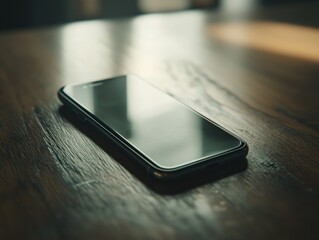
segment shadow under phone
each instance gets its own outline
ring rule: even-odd
[[[129,161],[130,157],[126,152],[122,150],[100,132],[90,126],[91,123],[85,122],[78,118],[74,112],[70,110],[65,106],[61,106],[58,111],[61,116],[69,122],[77,129],[83,133],[115,160],[119,162],[122,166],[137,178],[148,187],[159,194],[170,195],[180,193],[197,187],[205,184],[210,183],[245,170],[248,165],[246,158],[239,159],[219,166],[213,166],[213,168],[208,168],[200,172],[200,174],[192,175],[188,178],[178,179],[171,181],[162,182],[150,177],[142,167],[134,161]]]

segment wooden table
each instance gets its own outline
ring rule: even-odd
[[[196,11],[145,16],[129,19],[106,21],[101,20],[81,22],[47,28],[0,33],[0,239],[168,239],[314,239],[318,238],[319,216],[319,98],[318,3],[266,9],[246,14],[226,14],[222,12]],[[250,147],[247,170],[203,182],[191,179],[182,189],[170,192],[144,180],[132,162],[86,126],[80,123],[62,107],[57,97],[57,90],[65,84],[106,78],[124,74],[135,74],[149,81],[246,140]]]

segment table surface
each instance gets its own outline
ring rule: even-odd
[[[52,27],[0,33],[0,239],[117,239],[131,238],[138,239],[234,239],[308,239],[317,237],[319,222],[319,32],[318,4],[272,7],[247,13],[227,13],[215,11],[193,11],[143,16],[130,19],[86,21]],[[164,186],[147,180],[129,159],[63,108],[57,97],[57,90],[65,84],[106,78],[124,74],[134,74],[145,79],[246,140],[250,146],[247,169],[206,179],[193,179],[179,185]]]

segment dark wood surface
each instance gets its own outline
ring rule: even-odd
[[[88,21],[47,28],[5,32],[0,33],[0,239],[177,239],[317,239],[319,223],[319,92],[318,4],[263,9],[249,14],[225,14],[221,12],[192,11],[183,13],[159,14],[115,21]],[[247,158],[248,166],[246,170],[197,184],[189,183],[189,187],[177,192],[164,193],[146,183],[128,159],[106,142],[62,108],[57,96],[57,90],[65,84],[106,78],[129,73],[142,77],[246,140],[251,148]]]

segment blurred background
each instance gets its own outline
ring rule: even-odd
[[[299,2],[318,2],[318,0],[46,0],[2,0],[0,4],[0,30],[9,30],[21,28],[41,27],[44,26],[91,19],[110,18],[124,18],[144,14],[162,12],[183,11],[193,9],[213,9],[217,11],[226,11],[231,13],[250,10],[263,7],[268,5],[281,4],[287,4]]]

